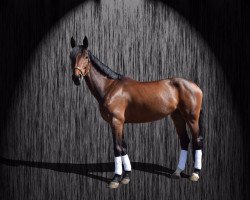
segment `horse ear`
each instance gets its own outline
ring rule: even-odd
[[[86,36],[85,36],[83,40],[83,46],[86,50],[88,46],[88,40]]]
[[[76,43],[73,37],[71,37],[71,46],[73,49],[76,45]]]

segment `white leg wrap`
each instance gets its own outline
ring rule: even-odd
[[[199,169],[201,169],[202,165],[202,150],[195,150],[195,163],[194,168]]]
[[[131,171],[131,165],[128,155],[127,154],[124,156],[122,156],[122,161],[124,168],[125,171]]]
[[[187,151],[185,150],[181,150],[179,159],[178,168],[183,171],[185,168],[187,157]]]
[[[115,174],[122,175],[122,160],[120,155],[119,157],[115,157],[114,159],[115,163]]]

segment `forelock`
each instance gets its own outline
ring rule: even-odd
[[[70,53],[70,59],[75,60],[77,55],[80,53],[83,53],[84,49],[82,45],[78,46],[77,46],[72,49]]]

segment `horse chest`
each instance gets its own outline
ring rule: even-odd
[[[107,108],[103,106],[99,106],[100,113],[103,119],[109,123],[112,121],[112,115]]]

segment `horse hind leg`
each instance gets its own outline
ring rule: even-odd
[[[201,171],[202,165],[202,154],[203,142],[203,138],[201,137],[200,130],[199,121],[202,116],[201,117],[202,113],[200,111],[198,114],[191,116],[188,119],[188,125],[190,128],[192,135],[193,158],[194,162],[194,170],[190,178],[191,181],[198,181],[199,177],[199,172]]]
[[[127,153],[127,147],[126,143],[124,139],[124,135],[123,133],[122,142],[122,155],[121,153],[122,162],[124,169],[124,174],[123,172],[121,183],[124,184],[128,184],[130,182],[131,166],[130,160]]]
[[[181,177],[180,174],[181,172],[185,170],[186,161],[187,159],[188,147],[190,140],[187,134],[186,126],[186,122],[179,110],[176,110],[175,112],[171,114],[172,119],[176,128],[177,133],[180,141],[181,146],[181,150],[180,154],[179,161],[178,165],[175,171],[171,176],[173,178],[177,179]]]

